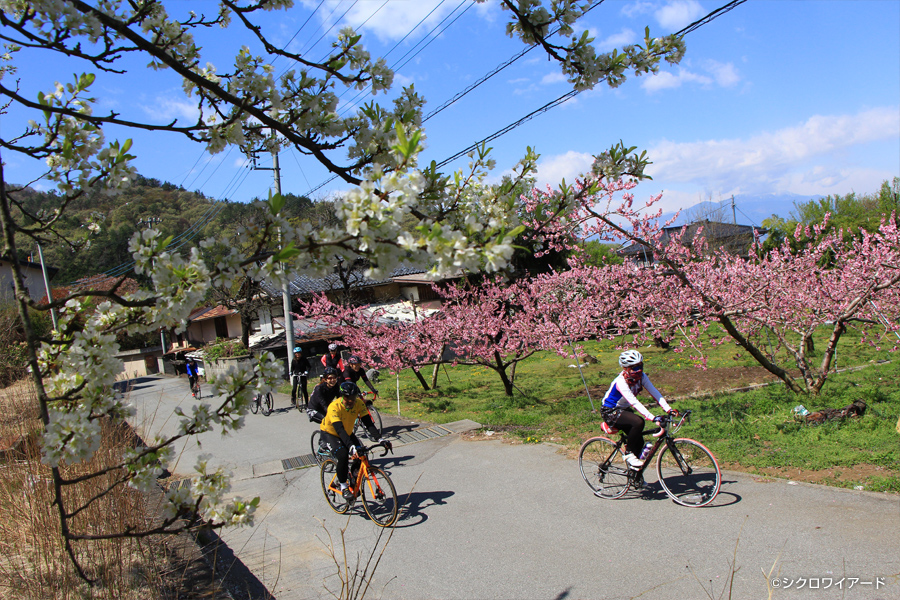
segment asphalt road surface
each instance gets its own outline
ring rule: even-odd
[[[366,599],[702,599],[706,598],[900,600],[900,497],[764,478],[724,471],[722,489],[714,504],[703,508],[682,508],[667,498],[648,470],[646,490],[615,500],[596,499],[581,478],[577,462],[552,444],[513,445],[497,441],[465,441],[456,432],[415,442],[398,442],[393,455],[372,461],[389,472],[403,503],[396,527],[384,530],[371,524],[360,505],[343,517],[332,512],[322,494],[318,468],[292,468],[309,451],[309,438],[315,426],[289,405],[288,396],[276,395],[275,412],[269,416],[247,414],[245,427],[235,434],[208,433],[183,445],[178,463],[169,467],[175,475],[189,475],[199,453],[211,454],[210,464],[227,466],[234,474],[231,495],[261,498],[254,527],[226,530],[220,534],[228,548],[276,600],[332,597],[328,590],[339,593],[346,554],[349,571],[373,572]],[[172,410],[199,402],[190,396],[186,379],[154,375],[137,381],[129,397],[139,410],[133,422],[146,438],[173,431],[178,419]],[[390,401],[379,399],[387,437],[410,439],[402,433],[426,426],[389,416]],[[702,440],[702,423],[692,423],[678,434]],[[470,421],[445,426],[457,432],[478,426]]]

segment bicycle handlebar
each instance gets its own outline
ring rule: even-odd
[[[367,454],[369,451],[378,447],[383,447],[383,452],[378,457],[382,457],[386,456],[389,452],[393,455],[393,449],[391,446],[390,450],[385,444],[388,442],[381,442],[368,447],[362,445],[362,453]]]

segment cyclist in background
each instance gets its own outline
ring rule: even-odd
[[[339,399],[331,403],[325,417],[320,426],[322,440],[327,445],[337,461],[336,473],[344,499],[352,500],[354,496],[348,486],[348,466],[349,458],[355,458],[362,444],[352,432],[358,417],[369,433],[371,439],[376,439],[378,433],[362,399],[360,389],[354,382],[344,381],[339,386]],[[382,438],[378,440],[387,450],[391,449],[391,443]]]
[[[310,367],[308,360],[302,353],[302,348],[298,346],[294,348],[294,354],[291,363],[290,371],[292,382],[291,401],[292,405],[296,406],[298,398],[298,391],[302,394],[303,404],[309,404],[309,396],[307,388],[308,374]]]
[[[199,368],[195,359],[189,358],[186,364],[186,370],[189,382],[189,386],[192,392],[192,396],[196,397],[196,389],[199,379]]]
[[[311,422],[321,423],[327,412],[330,405],[337,396],[339,392],[338,384],[339,382],[339,374],[337,370],[327,366],[322,377],[322,382],[315,387],[307,405],[307,414]]]
[[[360,378],[377,397],[378,392],[369,379],[366,372],[362,367],[361,359],[357,356],[353,355],[348,358],[347,365],[343,372],[343,381],[351,381],[358,385]]]
[[[336,369],[340,373],[342,373],[345,367],[344,363],[338,350],[338,346],[335,342],[328,345],[328,352],[321,357],[321,361],[324,367],[331,367]]]
[[[643,439],[644,420],[659,422],[660,417],[655,417],[636,397],[644,388],[668,414],[679,414],[667,402],[643,371],[643,357],[637,350],[629,350],[620,354],[619,363],[623,370],[612,382],[602,403],[601,416],[610,427],[622,430],[626,435],[626,446],[627,452],[624,457],[628,466],[633,469],[638,469],[644,464],[640,457],[644,444]]]

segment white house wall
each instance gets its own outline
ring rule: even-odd
[[[41,270],[27,265],[22,265],[26,286],[30,296],[34,301],[39,301],[47,295],[44,284]],[[0,262],[0,301],[10,301],[14,299],[14,293],[12,285],[14,280],[11,263],[5,259]]]

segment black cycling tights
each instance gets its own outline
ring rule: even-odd
[[[639,458],[643,448],[643,434],[645,419],[637,414],[633,412],[623,410],[619,416],[615,426],[626,433],[626,446],[628,451]]]

